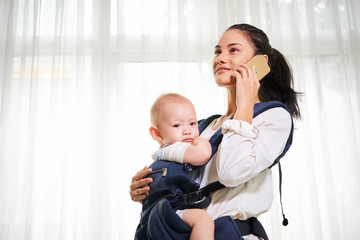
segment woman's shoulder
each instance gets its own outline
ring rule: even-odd
[[[253,120],[253,124],[255,125],[259,125],[259,124],[268,126],[269,125],[276,126],[280,128],[291,128],[291,127],[293,123],[292,117],[289,111],[286,109],[280,106],[275,106],[277,107],[270,108],[257,115]]]

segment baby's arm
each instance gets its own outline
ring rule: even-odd
[[[197,165],[202,165],[208,162],[211,156],[212,150],[211,145],[208,140],[202,137],[199,137],[195,138],[191,145],[187,147],[183,157],[183,163],[189,163],[196,166]]]
[[[202,165],[206,163],[210,159],[212,151],[209,141],[201,137],[196,137],[192,143],[178,142],[174,143],[159,150],[153,154],[153,158],[156,162],[156,160],[164,160],[176,162],[183,164],[184,163],[189,163],[193,165]]]

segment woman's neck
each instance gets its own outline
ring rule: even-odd
[[[222,124],[224,121],[234,116],[234,115],[236,111],[236,93],[234,88],[233,92],[230,88],[227,89],[228,93],[228,106],[227,110],[225,114],[219,118],[217,120],[213,127],[214,130],[219,129]]]
[[[228,93],[228,107],[226,113],[218,119],[213,127],[213,129],[217,129],[221,126],[224,121],[232,117],[233,117],[237,110],[236,99],[236,89],[234,88],[229,88],[227,89]],[[260,102],[259,98],[256,98],[258,99],[254,102],[256,103]]]
[[[232,117],[235,113],[237,109],[236,100],[236,92],[235,88],[229,88],[227,89],[228,93],[228,107],[226,112],[224,116],[224,117],[228,118]]]

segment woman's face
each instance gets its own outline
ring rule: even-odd
[[[237,69],[240,64],[244,64],[248,62],[254,55],[254,49],[251,43],[247,37],[239,30],[227,30],[222,36],[219,40],[218,45],[215,46],[215,55],[213,61],[213,67],[214,75],[216,82],[219,86],[229,86],[235,84],[235,78],[232,77],[234,70]]]

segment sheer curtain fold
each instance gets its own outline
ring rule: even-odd
[[[130,201],[128,189],[132,176],[144,166],[151,163],[150,155],[158,147],[148,134],[149,120],[148,112],[154,99],[163,92],[179,92],[193,101],[199,119],[225,110],[226,92],[214,83],[212,73],[213,50],[220,35],[232,24],[246,22],[262,28],[268,35],[273,47],[284,53],[293,68],[295,89],[305,94],[300,104],[303,116],[302,120],[297,120],[293,146],[282,161],[283,173],[283,204],[291,225],[282,228],[277,186],[274,189],[274,204],[269,212],[260,217],[271,239],[353,239],[360,223],[360,214],[356,202],[360,195],[358,186],[360,165],[359,156],[360,142],[359,111],[360,97],[358,80],[360,56],[359,2],[354,0],[280,0],[274,1],[254,0],[200,0],[196,1],[140,0],[33,0],[2,0],[0,6],[0,79],[0,239],[14,240],[31,239],[132,239],[140,216],[141,205]],[[275,187],[278,180],[274,169]]]

